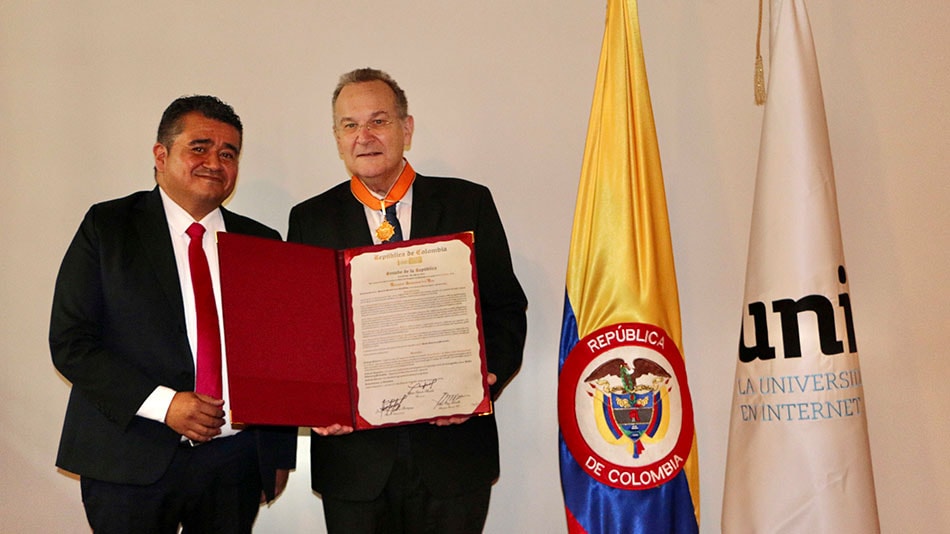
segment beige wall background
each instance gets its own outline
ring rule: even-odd
[[[391,72],[407,91],[417,128],[409,158],[420,173],[467,177],[493,189],[513,249],[515,266],[530,299],[528,340],[523,369],[496,405],[501,427],[502,475],[495,488],[487,532],[565,533],[557,463],[556,381],[558,340],[570,227],[605,14],[605,1],[348,1],[67,2],[0,0],[0,389],[0,530],[7,532],[87,532],[77,481],[57,471],[53,464],[69,386],[50,364],[46,338],[53,283],[61,257],[89,204],[152,187],[150,150],[162,109],[180,94],[213,93],[232,103],[246,124],[239,189],[229,207],[285,231],[290,206],[347,178],[331,139],[329,97],[339,74],[359,66],[375,66]],[[950,432],[948,282],[950,259],[950,165],[945,148],[950,135],[950,8],[945,1],[885,2],[811,0],[809,6],[820,65],[836,171],[840,214],[864,378],[880,517],[884,532],[950,532],[950,464],[945,453]],[[734,0],[640,0],[641,25],[667,190],[681,301],[686,361],[696,410],[701,472],[702,532],[719,532],[729,416],[762,108],[753,106],[752,84],[757,2]],[[284,497],[259,515],[259,532],[323,532],[320,502],[309,490],[308,438],[301,437],[299,466]]]

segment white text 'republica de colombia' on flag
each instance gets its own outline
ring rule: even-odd
[[[731,418],[722,521],[723,533],[871,533],[879,531],[868,440],[864,398],[849,289],[840,234],[833,168],[816,55],[806,9],[803,0],[774,0],[771,5],[771,60],[755,190],[739,348]]]
[[[572,232],[560,350],[558,391],[560,468],[568,525],[570,533],[693,533],[698,531],[698,468],[692,406],[682,353],[679,305],[664,187],[640,36],[636,1],[609,0],[606,26],[589,125]]]

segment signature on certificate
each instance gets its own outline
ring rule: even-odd
[[[395,415],[403,409],[403,403],[408,396],[408,394],[404,394],[403,396],[398,398],[382,399],[382,404],[378,411],[382,415]]]
[[[422,380],[413,383],[409,385],[408,390],[408,394],[432,393],[434,389],[434,385],[438,382],[439,378],[434,378],[432,379]]]
[[[445,392],[443,392],[440,398],[435,402],[435,407],[440,408],[453,408],[459,406],[463,398],[471,396],[466,394],[456,394]]]

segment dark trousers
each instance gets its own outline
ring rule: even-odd
[[[466,494],[447,496],[435,494],[426,487],[417,468],[412,464],[408,434],[402,434],[398,443],[399,450],[396,461],[382,494],[373,501],[348,501],[322,496],[326,523],[329,534],[478,534],[482,532],[487,515],[491,490],[490,484]]]
[[[193,447],[186,443],[179,447],[165,475],[154,484],[143,486],[107,482],[81,477],[81,484],[83,502],[89,523],[96,534],[143,533],[175,534],[181,525],[183,534],[218,533],[250,533],[259,508],[262,484],[259,473],[256,440],[251,432],[242,432],[234,436],[218,439]]]

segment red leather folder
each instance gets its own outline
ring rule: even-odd
[[[229,397],[231,418],[235,423],[315,427],[337,423],[359,429],[426,421],[436,417],[412,418],[383,423],[371,422],[359,410],[360,391],[357,385],[350,276],[351,261],[360,256],[458,239],[469,247],[478,331],[477,355],[481,363],[481,398],[475,411],[459,413],[443,413],[438,416],[483,414],[491,412],[476,276],[474,270],[474,238],[471,232],[340,251],[330,249],[222,232],[217,235]]]

